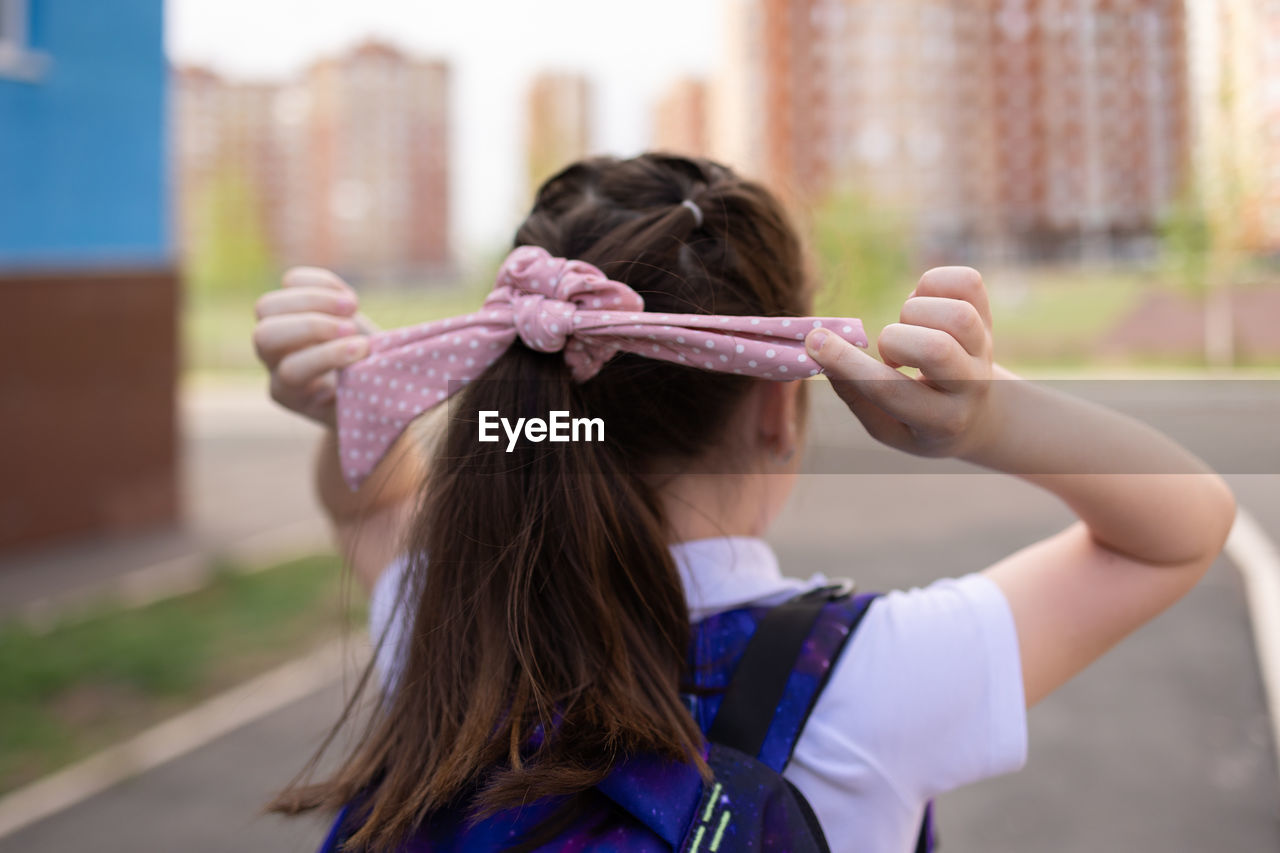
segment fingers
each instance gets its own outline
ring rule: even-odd
[[[932,296],[917,296],[907,299],[900,314],[900,323],[940,330],[951,335],[970,356],[984,357],[990,349],[990,333],[977,308],[970,302],[957,299]]]
[[[860,395],[852,383],[832,380],[832,388],[873,438],[891,447],[902,448],[908,444],[910,436],[908,426],[876,405],[867,397]]]
[[[972,381],[989,378],[991,354],[991,316],[986,291],[978,272],[966,267],[944,267],[927,271],[904,305],[898,323],[889,324],[880,333],[877,344],[883,363],[823,329],[813,330],[806,339],[806,349],[830,379],[834,389],[875,439],[893,447],[924,456],[952,455],[971,431],[975,416],[983,407],[985,383]],[[922,374],[915,380],[894,369],[903,366],[919,368]]]
[[[270,291],[262,295],[256,302],[255,312],[258,319],[292,313],[311,312],[327,313],[337,316],[350,316],[355,314],[358,302],[354,294],[333,288],[312,286],[293,286]]]
[[[313,287],[331,289],[345,292],[354,296],[352,288],[333,272],[322,268],[301,266],[291,268],[285,272],[282,278],[282,284],[284,288],[301,287]]]
[[[922,372],[922,381],[941,389],[957,391],[962,389],[962,383],[979,375],[977,364],[991,359],[991,318],[987,294],[980,275],[970,267],[939,267],[926,272],[903,306],[899,323],[887,325],[878,338],[879,352],[887,365],[918,367]]]
[[[818,328],[806,336],[806,348],[810,355],[823,369],[836,392],[874,438],[893,447],[905,446],[910,440],[910,432],[905,422],[926,413],[930,404],[926,395],[935,393],[840,338]]]
[[[361,312],[356,312],[351,318],[358,328],[361,333],[368,335],[372,335],[380,331],[380,327]]]
[[[259,358],[270,368],[274,369],[286,356],[296,351],[337,339],[357,335],[361,331],[354,320],[340,318],[317,312],[298,313],[268,316],[259,321],[253,332],[253,342]]]
[[[965,381],[974,378],[973,360],[953,335],[946,331],[925,326],[895,323],[884,326],[877,340],[878,349],[886,364],[915,367],[922,371],[924,379],[937,387],[952,390],[959,390]]]
[[[272,374],[273,395],[278,391],[282,395],[304,396],[322,390],[317,381],[326,378],[332,371],[348,366],[368,354],[368,340],[363,336],[354,336],[300,349],[284,357]]]
[[[960,300],[969,303],[976,309],[989,333],[991,329],[992,323],[988,296],[980,274],[970,267],[951,266],[932,269],[923,274],[912,296],[929,296]]]
[[[273,399],[286,407],[304,414],[313,415],[317,409],[329,406],[336,397],[337,380],[334,372],[330,371],[313,378],[304,385],[296,386],[288,384],[273,373],[270,382],[270,393]]]
[[[370,343],[368,336],[377,330],[376,326],[359,312],[357,294],[333,272],[315,267],[294,267],[283,275],[281,288],[262,295],[254,306],[258,321],[253,334],[254,347],[259,357],[270,370],[270,391],[272,398],[285,407],[331,426],[335,423],[334,403],[337,381],[336,371],[368,356]]]

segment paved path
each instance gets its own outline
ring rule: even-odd
[[[1025,771],[947,795],[939,804],[942,839],[951,851],[1252,851],[1280,849],[1280,790],[1239,578],[1222,559],[1197,589],[1083,675],[1032,711],[1030,761]],[[979,474],[840,474],[807,475],[771,536],[789,574],[818,571],[855,577],[865,589],[903,587],[978,569],[1071,521],[1055,498],[1010,478]],[[322,830],[317,824],[256,817],[256,807],[303,763],[316,739],[337,713],[342,689],[333,687],[1,841],[0,852],[49,853],[83,847],[89,840],[100,852],[146,849],[192,851],[312,849]],[[857,459],[882,464],[874,448],[843,427],[843,415],[823,394],[815,415],[815,465],[848,473]],[[1231,475],[1233,487],[1274,539],[1280,539],[1280,475]],[[286,483],[302,473],[280,472]],[[231,441],[228,452],[245,450]]]

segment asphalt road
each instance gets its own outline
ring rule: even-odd
[[[1031,712],[1028,768],[945,796],[938,804],[941,841],[947,851],[1251,851],[1280,850],[1280,788],[1240,580],[1233,567],[1221,558],[1199,588]],[[818,394],[811,468],[771,535],[788,573],[803,576],[814,571],[855,578],[864,589],[906,587],[976,570],[1070,522],[1071,516],[1055,498],[1012,478],[976,473],[945,463],[929,463],[908,473],[895,469],[824,394]],[[319,823],[258,816],[258,809],[271,790],[288,780],[338,711],[342,688],[332,687],[0,841],[0,852],[53,853],[91,846],[102,853],[145,850],[312,850],[323,832]],[[1244,437],[1230,437],[1236,493],[1275,539],[1280,541],[1280,476],[1270,471],[1277,440],[1247,422]],[[1194,397],[1174,394],[1153,409],[1209,447],[1228,440]]]

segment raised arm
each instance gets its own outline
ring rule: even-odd
[[[421,477],[425,470],[423,457],[414,430],[404,432],[357,491],[353,493],[340,475],[336,434],[329,428],[317,449],[315,468],[315,481],[318,498],[329,517],[338,549],[366,591],[373,588],[382,572],[403,547],[406,530],[411,518]]]
[[[906,452],[927,456],[953,456],[1020,477],[1058,495],[1081,519],[1065,530],[1014,553],[985,571],[1008,598],[1018,632],[1027,705],[1033,705],[1192,588],[1219,554],[1234,520],[1235,501],[1225,482],[1196,457],[1164,435],[1127,416],[1030,383],[992,363],[991,319],[985,288],[976,270],[951,266],[928,271],[903,307],[900,322],[884,327],[877,344],[884,364],[834,336],[813,332],[806,343],[838,393],[875,439]],[[920,369],[915,379],[896,370],[903,365]]]
[[[406,432],[358,490],[353,493],[340,475],[335,428],[334,397],[337,370],[367,355],[367,335],[377,328],[358,312],[357,295],[346,283],[329,271],[301,266],[286,272],[281,288],[264,294],[255,305],[258,319],[253,338],[257,353],[270,372],[270,395],[281,405],[322,425],[325,430],[316,454],[315,481],[318,498],[331,522],[337,547],[360,582],[369,590],[399,549],[424,467],[415,429]]]

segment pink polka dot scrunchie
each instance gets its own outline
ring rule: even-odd
[[[808,377],[821,371],[805,352],[803,338],[812,328],[824,327],[857,346],[868,346],[860,320],[840,318],[758,317],[644,312],[643,298],[626,284],[610,279],[590,263],[553,257],[543,248],[525,245],[512,251],[498,270],[496,285],[479,310],[471,314],[377,333],[370,337],[370,355],[339,372],[337,395],[338,442],[344,476],[354,491],[361,484],[412,419],[442,402],[462,385],[480,376],[517,338],[527,347],[544,352],[562,352],[575,380],[588,381],[619,351],[712,371],[783,381]]]

